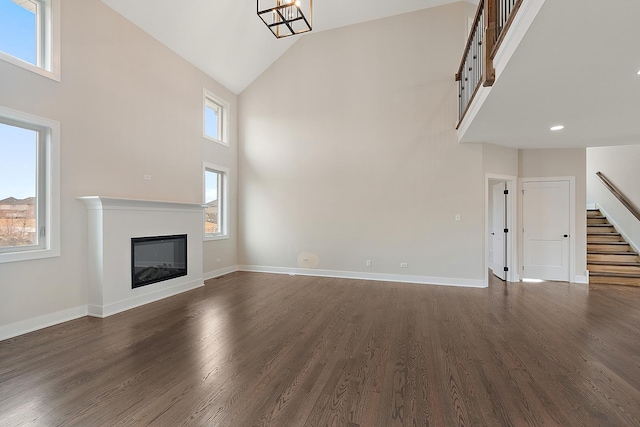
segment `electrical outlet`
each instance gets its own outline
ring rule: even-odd
[[[144,177],[145,180],[151,180],[152,178],[152,176],[150,175],[145,174]]]
[[[367,267],[371,267],[372,265],[372,264],[371,260],[366,260],[366,265]]]
[[[400,267],[403,268],[408,268],[408,263],[404,262],[400,264]]]
[[[309,258],[303,258],[303,262],[309,262]]]
[[[220,263],[221,261],[220,257],[219,259],[218,257],[216,260],[217,263]]]
[[[455,217],[455,221],[457,222],[461,221],[461,216],[460,214],[456,214]]]

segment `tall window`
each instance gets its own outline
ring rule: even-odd
[[[204,204],[206,205],[204,217],[204,225],[205,239],[216,239],[228,237],[227,230],[227,185],[228,169],[220,166],[205,163],[204,168]]]
[[[55,122],[6,109],[0,108],[0,151],[1,155],[0,180],[0,262],[4,262],[46,257],[59,255],[58,218],[57,214],[58,176],[58,144],[59,124]]]
[[[59,27],[53,23],[54,7],[58,10],[58,0],[0,0],[0,59],[49,77],[59,80],[57,55],[58,31],[54,32],[54,26],[57,31]]]
[[[227,103],[216,97],[211,93],[205,89],[204,94],[204,132],[203,136],[206,138],[222,144],[228,146],[227,123],[228,107]]]

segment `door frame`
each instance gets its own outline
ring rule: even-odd
[[[487,287],[489,283],[489,271],[490,267],[488,254],[489,250],[489,201],[492,194],[490,186],[490,180],[506,182],[509,193],[512,197],[508,197],[506,224],[510,232],[506,235],[507,247],[507,263],[508,271],[505,279],[510,282],[515,282],[519,281],[518,268],[519,264],[517,256],[517,237],[520,234],[516,233],[517,204],[518,196],[518,179],[516,176],[492,174],[488,173],[485,176],[485,196],[484,229],[484,264],[484,283]]]
[[[569,272],[569,282],[575,283],[576,279],[575,270],[575,251],[576,215],[575,217],[576,207],[575,176],[562,176],[558,177],[542,177],[520,178],[518,181],[518,194],[522,194],[524,182],[539,182],[562,181],[569,181],[569,234],[569,260],[568,264]],[[518,206],[518,217],[519,225],[518,229],[519,243],[518,247],[519,253],[523,254],[524,238],[522,231],[523,217],[523,198],[520,196]],[[518,273],[522,271],[524,259],[518,265]]]

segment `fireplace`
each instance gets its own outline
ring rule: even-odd
[[[174,295],[204,286],[203,269],[202,221],[205,205],[179,202],[123,199],[99,196],[86,196],[79,198],[87,205],[89,238],[88,247],[89,272],[88,305],[89,315],[102,318]],[[161,264],[168,264],[170,268],[182,268],[185,273],[165,281],[169,275],[162,277],[163,281],[147,286],[143,286],[152,282],[141,281],[142,286],[134,287],[135,263],[132,259],[136,252],[132,247],[132,238],[151,239],[146,242],[161,243],[157,240],[185,236],[184,245],[162,245],[157,257],[139,266],[143,268]],[[161,258],[160,253],[171,253],[173,261]],[[154,240],[146,236],[163,236]],[[152,252],[147,244],[143,251]],[[176,250],[182,256],[174,257]]]
[[[187,275],[187,234],[180,235],[160,236],[131,238],[131,272],[132,288],[136,288],[171,279]]]

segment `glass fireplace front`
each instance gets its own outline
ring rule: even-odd
[[[132,288],[136,288],[174,278],[187,275],[187,234],[182,235],[162,236],[131,238],[131,262]]]

